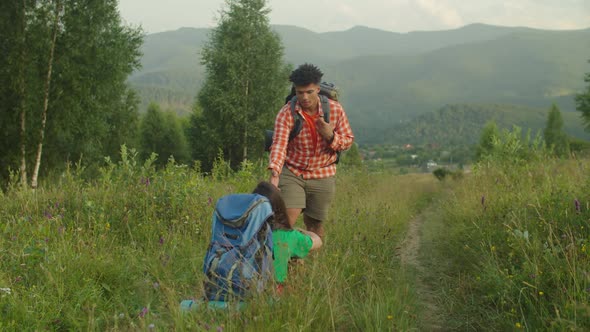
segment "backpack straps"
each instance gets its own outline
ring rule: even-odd
[[[291,107],[291,113],[293,117],[294,121],[294,125],[290,133],[289,138],[289,142],[293,140],[299,133],[301,131],[302,125],[302,119],[301,115],[296,112],[296,110],[297,96],[293,96],[290,101]]]
[[[297,136],[301,130],[302,126],[302,119],[300,114],[296,112],[297,96],[293,96],[290,101],[291,109],[291,113],[294,120],[294,124],[293,128],[290,133],[289,137],[289,141],[293,140]],[[319,95],[320,101],[321,102],[324,119],[328,124],[330,121],[330,105],[329,98],[323,95]]]
[[[328,123],[330,122],[330,106],[329,99],[328,97],[323,95],[319,95],[322,106],[322,109],[324,117],[325,122]]]

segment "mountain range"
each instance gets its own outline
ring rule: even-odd
[[[518,109],[515,116],[526,129],[528,113],[536,128],[539,110],[548,110],[553,102],[565,113],[575,111],[573,96],[584,89],[583,73],[590,72],[590,29],[563,31],[538,30],[524,27],[503,27],[480,24],[473,24],[454,30],[399,33],[358,26],[345,31],[318,33],[295,26],[273,26],[285,48],[285,61],[295,65],[305,62],[317,64],[325,72],[324,79],[339,85],[343,104],[349,117],[359,143],[399,143],[399,135],[391,135],[393,128],[403,128],[419,116],[435,112],[448,104],[474,105],[471,109],[482,110],[481,104],[505,105],[502,117],[510,124],[510,110]],[[200,62],[200,52],[208,37],[209,29],[199,28],[182,28],[178,30],[147,35],[143,48],[142,69],[134,73],[129,80],[130,84],[140,92],[143,110],[150,100],[181,113],[189,113],[195,97],[204,79],[204,69]],[[575,136],[589,138],[579,129],[577,113],[564,117],[567,132]],[[499,107],[485,108],[499,111]]]

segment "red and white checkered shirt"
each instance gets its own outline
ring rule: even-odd
[[[280,174],[284,165],[297,176],[303,175],[303,179],[318,179],[336,175],[336,162],[337,156],[336,151],[342,151],[348,149],[352,145],[354,137],[347,117],[342,106],[336,101],[330,100],[330,124],[334,124],[334,138],[330,144],[316,131],[316,147],[313,146],[312,131],[306,121],[302,120],[301,132],[289,143],[289,136],[295,122],[291,112],[291,102],[287,103],[279,112],[275,120],[273,142],[271,147],[269,168]],[[319,117],[325,116],[318,100]],[[296,107],[296,112],[303,113],[298,101]]]

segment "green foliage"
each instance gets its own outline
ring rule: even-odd
[[[67,162],[81,160],[97,163],[106,155],[115,155],[122,144],[134,145],[137,119],[136,97],[126,84],[127,76],[139,66],[140,48],[142,41],[141,31],[123,26],[114,0],[103,1],[84,0],[80,1],[64,1],[57,36],[48,109],[41,167],[44,174],[53,169],[63,169]],[[47,76],[53,14],[55,1],[4,1],[0,6],[0,35],[2,54],[0,77],[3,83],[0,89],[0,129],[3,135],[0,145],[0,178],[7,178],[8,167],[16,169],[21,139],[19,134],[21,109],[25,112],[25,144],[29,168],[33,163],[33,154],[39,141],[39,132],[43,107],[44,85]]]
[[[569,156],[570,150],[568,138],[563,129],[563,120],[559,109],[554,103],[548,113],[547,123],[543,134],[546,145],[552,149],[556,155],[561,157],[565,157]]]
[[[577,94],[575,98],[576,102],[576,107],[579,112],[581,112],[582,119],[584,124],[587,131],[590,131],[590,73],[587,73],[584,78],[584,80],[588,86],[587,86],[585,91],[579,94]]]
[[[189,157],[188,144],[181,124],[175,113],[169,112],[162,112],[158,104],[150,104],[148,111],[142,118],[140,123],[141,157],[146,160],[153,152],[159,157],[156,161],[156,165],[163,167],[167,162],[170,157],[180,163],[188,163],[190,159]]]
[[[442,306],[448,308],[446,327],[453,330],[493,330],[504,331],[522,328],[529,330],[587,330],[590,325],[590,315],[588,311],[588,283],[586,272],[590,266],[588,251],[590,235],[587,223],[590,203],[587,193],[590,188],[587,176],[589,170],[587,160],[562,160],[542,157],[525,163],[514,163],[495,160],[479,166],[473,175],[465,177],[438,206],[438,216],[429,226],[435,227],[425,241],[434,244],[426,249],[433,264],[433,274],[441,277],[440,284],[445,286],[441,292]]]
[[[493,163],[502,164],[506,166],[520,164],[526,164],[529,162],[539,160],[547,156],[547,152],[542,137],[538,134],[532,139],[529,131],[526,135],[523,135],[520,127],[514,126],[512,131],[504,130],[497,136],[491,136],[492,142],[490,149],[482,157],[479,164]]]
[[[494,147],[494,143],[500,135],[499,131],[495,122],[491,121],[486,124],[483,129],[480,136],[479,144],[476,150],[476,160],[480,160],[486,156],[491,154]]]
[[[363,160],[361,155],[357,144],[353,143],[349,150],[343,152],[340,159],[339,164],[345,167],[355,169],[359,169],[363,167]]]
[[[445,168],[438,168],[432,172],[435,177],[440,181],[444,180],[448,174],[449,175],[453,173],[452,172]]]
[[[152,157],[142,164],[134,150],[123,147],[118,162],[107,161],[99,176],[92,182],[83,181],[77,169],[68,169],[56,183],[50,183],[34,192],[16,186],[0,196],[0,218],[3,222],[0,232],[0,327],[9,330],[206,330],[210,327],[228,330],[418,330],[421,317],[411,273],[402,268],[396,256],[406,223],[435,188],[432,180],[416,176],[396,178],[390,176],[340,172],[338,179],[338,194],[327,226],[327,240],[324,248],[293,268],[284,294],[278,300],[265,296],[248,302],[248,306],[240,313],[203,310],[189,313],[180,313],[180,300],[202,297],[202,262],[210,237],[210,223],[215,201],[224,194],[252,191],[260,174],[266,173],[263,166],[247,163],[237,172],[228,171],[221,181],[172,162],[157,170]]]
[[[202,62],[206,70],[205,82],[198,96],[199,105],[203,110],[202,114],[193,118],[196,141],[206,141],[210,147],[195,153],[204,157],[201,161],[203,165],[209,164],[218,149],[222,149],[225,156],[233,167],[237,167],[243,159],[258,159],[263,153],[263,129],[271,126],[275,115],[282,103],[286,93],[288,68],[283,62],[283,50],[279,37],[271,30],[267,16],[269,11],[264,0],[228,0],[221,14],[218,26],[212,31],[209,40],[202,50]],[[202,147],[201,144],[193,148]]]

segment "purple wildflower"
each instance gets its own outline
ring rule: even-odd
[[[204,326],[204,329],[208,331],[209,329],[210,331],[210,327],[211,328],[209,324],[205,323],[204,322],[203,328]]]
[[[165,241],[163,236],[160,236],[159,240],[159,244],[162,245],[164,244],[164,240]]]
[[[224,329],[223,326],[218,326],[216,329],[217,332],[223,332]]]
[[[533,279],[537,278],[536,277],[536,274],[530,274],[530,278]]]
[[[581,211],[581,207],[580,203],[578,199],[575,199],[574,202],[576,212],[580,213]]]
[[[208,205],[211,205],[212,203],[213,202],[211,197],[208,197]]]
[[[46,211],[45,210],[44,215],[47,219],[51,219],[52,218],[52,214],[48,211]]]
[[[146,307],[143,307],[141,311],[141,312],[137,315],[141,318],[145,317],[149,311],[150,310]]]

